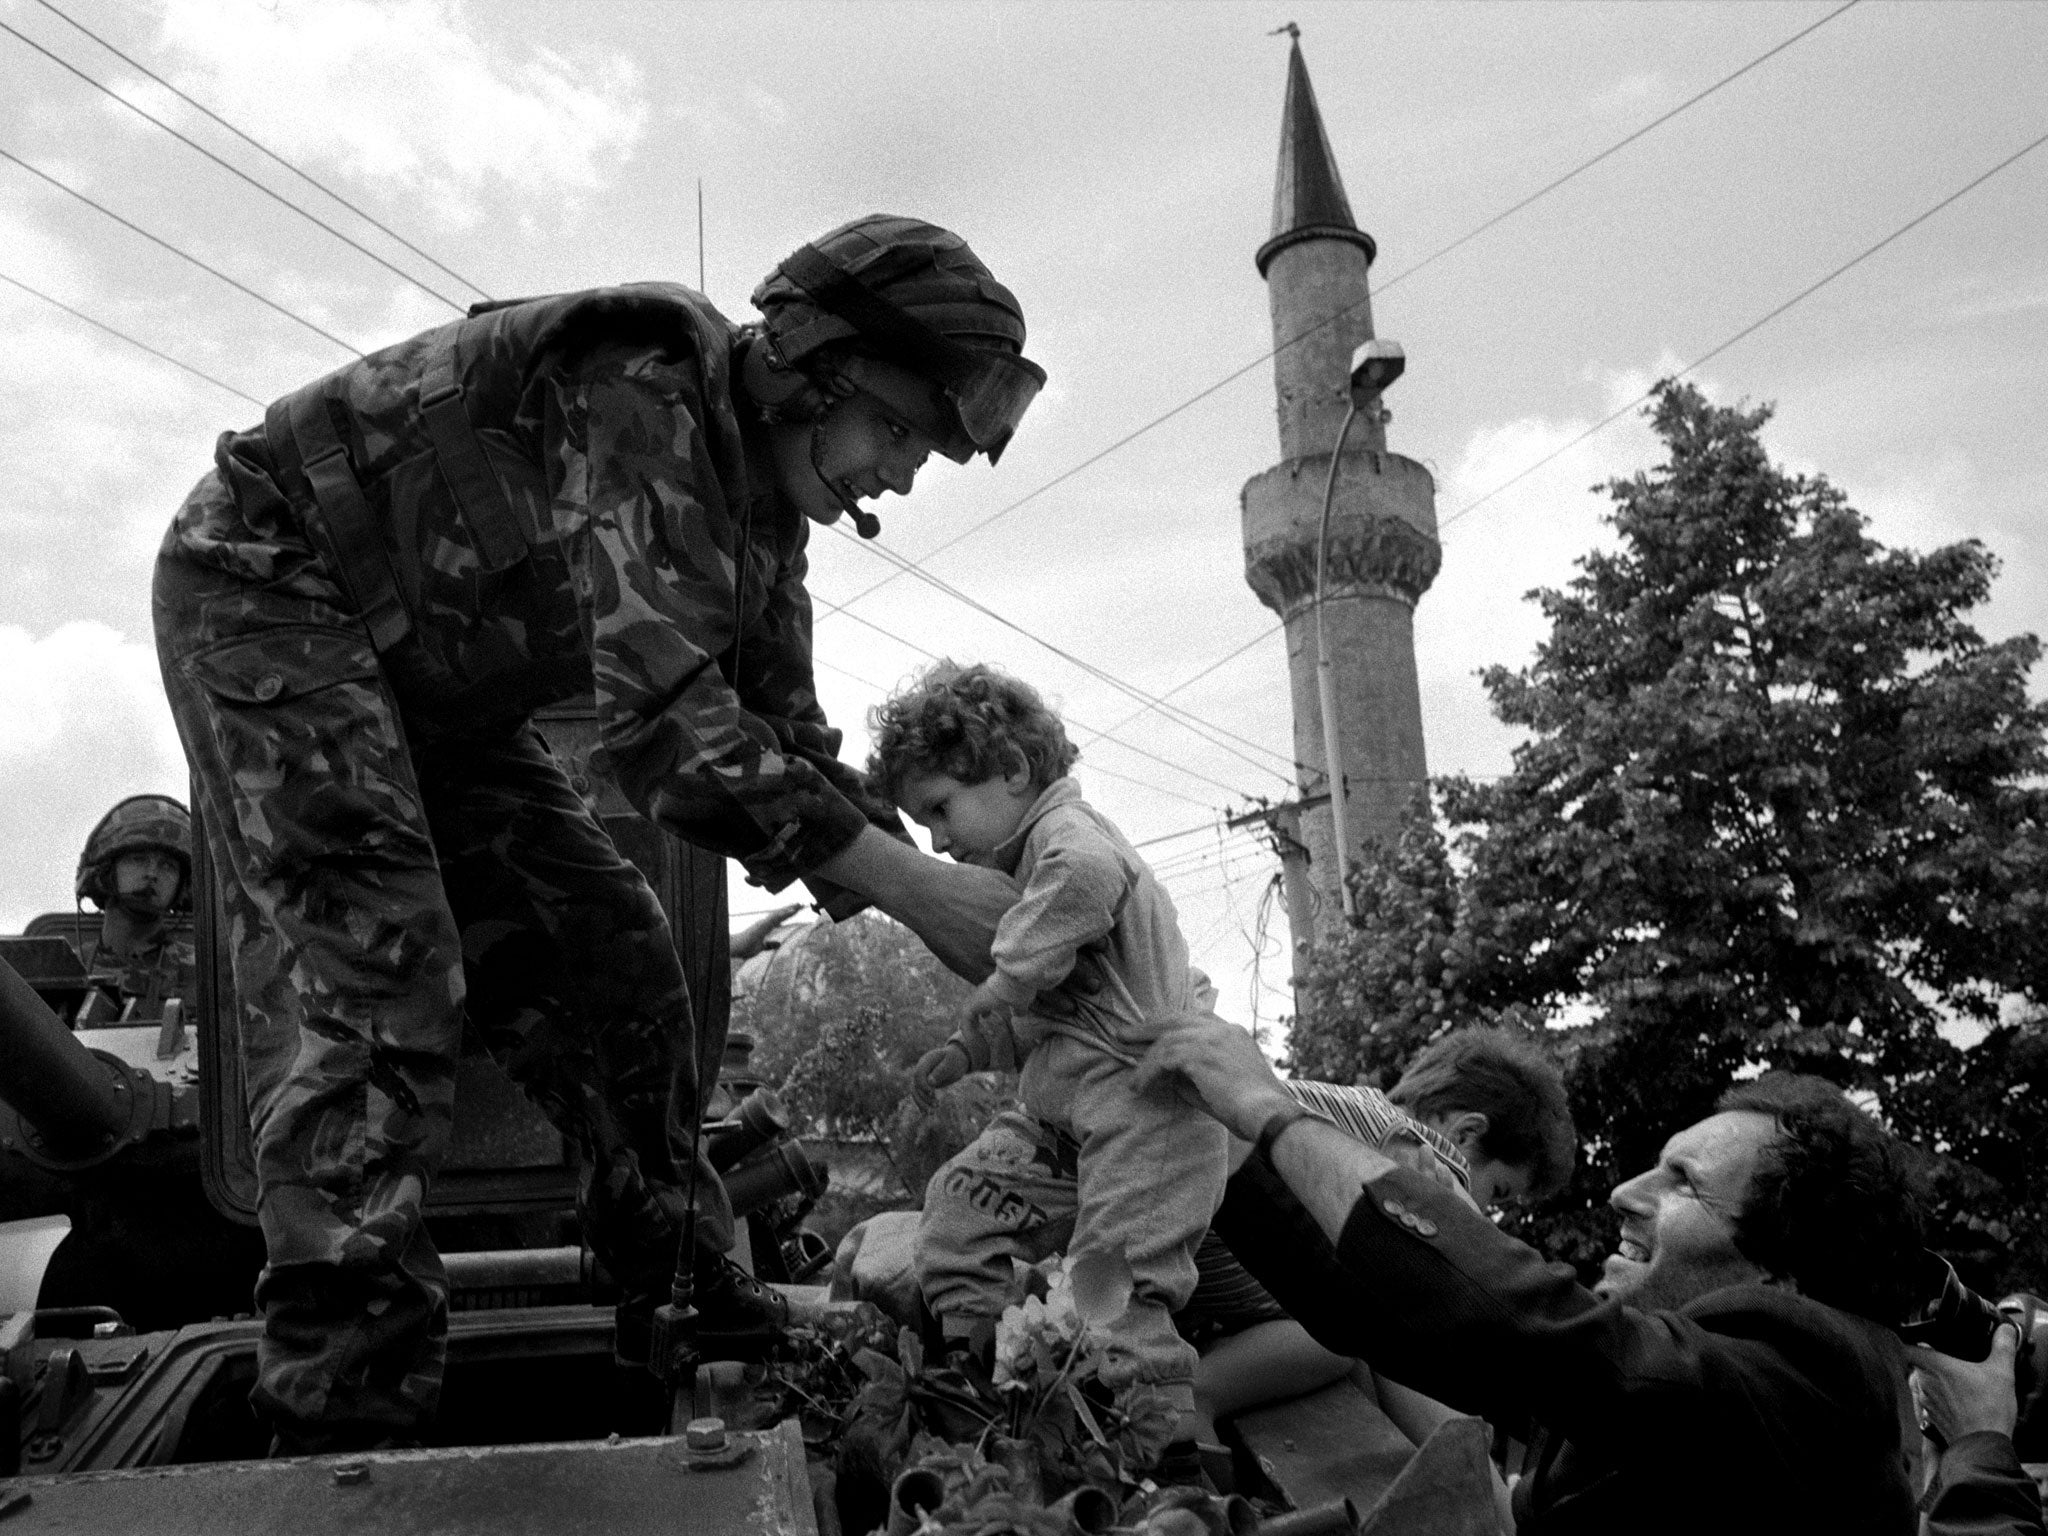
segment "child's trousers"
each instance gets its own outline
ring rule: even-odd
[[[1143,1381],[1157,1386],[1184,1411],[1191,1410],[1196,1351],[1179,1337],[1169,1315],[1186,1302],[1197,1281],[1193,1255],[1221,1199],[1227,1168],[1227,1132],[1168,1090],[1141,1096],[1131,1065],[1065,1035],[1054,1034],[1032,1053],[1022,1070],[1021,1091],[1028,1114],[999,1114],[975,1142],[936,1172],[927,1189],[916,1251],[922,1295],[950,1338],[965,1337],[1000,1316],[1015,1257],[1032,1263],[1052,1252],[1124,1251],[1134,1277],[1133,1301],[1123,1317],[1103,1330],[1107,1380]]]

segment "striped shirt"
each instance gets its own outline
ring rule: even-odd
[[[1355,1086],[1341,1086],[1313,1080],[1287,1080],[1284,1085],[1296,1101],[1311,1113],[1373,1147],[1382,1148],[1390,1138],[1404,1135],[1429,1147],[1469,1190],[1471,1173],[1463,1153],[1446,1136],[1408,1115],[1378,1090]]]
[[[1205,1236],[1196,1253],[1197,1285],[1185,1306],[1173,1315],[1177,1327],[1187,1342],[1202,1346],[1255,1325],[1289,1316],[1212,1231]],[[1405,1113],[1377,1090],[1305,1080],[1287,1080],[1284,1084],[1294,1099],[1311,1113],[1373,1147],[1382,1148],[1389,1139],[1405,1136],[1425,1144],[1470,1189],[1469,1167],[1462,1153],[1447,1137]]]

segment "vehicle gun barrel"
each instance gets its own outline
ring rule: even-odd
[[[88,1158],[123,1138],[132,1116],[109,1065],[85,1047],[64,1025],[13,967],[0,959],[0,1095],[41,1138],[51,1152],[61,1157]]]

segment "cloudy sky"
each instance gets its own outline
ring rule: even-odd
[[[1541,628],[1526,591],[1562,581],[1601,533],[1595,483],[1653,461],[1649,433],[1632,414],[1494,496],[1494,489],[2048,131],[2048,5],[1864,2],[1506,221],[1408,277],[1415,264],[1833,11],[1835,5],[891,4],[541,4],[515,0],[0,0],[0,149],[365,351],[447,318],[450,306],[249,187],[30,46],[53,53],[457,302],[651,277],[698,278],[697,183],[705,189],[705,287],[736,318],[759,275],[802,240],[860,212],[912,212],[959,230],[1022,299],[1051,384],[999,469],[933,464],[912,500],[885,504],[885,544],[914,561],[992,518],[930,559],[930,573],[1006,623],[894,568],[833,532],[813,540],[821,693],[860,761],[865,708],[933,652],[998,661],[1043,685],[1078,725],[1089,793],[1154,855],[1233,1017],[1284,1013],[1284,917],[1264,900],[1276,863],[1220,817],[1252,796],[1285,794],[1290,735],[1280,639],[1242,579],[1237,490],[1275,459],[1266,298],[1251,257],[1268,232],[1287,45],[1268,31],[1295,20],[1355,211],[1379,242],[1377,324],[1407,347],[1389,443],[1435,472],[1445,564],[1415,626],[1432,770],[1499,773],[1514,741],[1489,715],[1474,670],[1526,658]],[[348,352],[4,159],[0,161],[0,272],[230,385],[219,389],[0,281],[0,932],[68,903],[75,854],[97,814],[123,793],[182,790],[184,770],[156,678],[146,598],[154,545],[220,432]],[[1715,397],[1776,401],[1773,451],[1844,486],[1885,541],[1921,547],[1979,537],[2006,562],[1984,631],[2048,630],[2048,147],[2019,161],[1706,366]],[[68,16],[271,148],[444,265],[440,271],[244,145],[68,23]],[[1147,713],[1098,673],[1156,696],[1240,651],[1173,700],[1257,748]],[[1086,461],[1241,369],[1247,371],[1096,462]],[[735,914],[769,906],[763,892],[735,886]]]

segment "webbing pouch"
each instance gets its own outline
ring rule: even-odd
[[[317,512],[317,528],[370,633],[376,651],[387,652],[409,633],[412,620],[396,588],[391,562],[378,527],[329,414],[325,391],[317,385],[304,388],[268,407],[264,431],[281,468],[289,472],[289,460],[295,456]]]
[[[421,378],[419,408],[442,478],[471,535],[482,571],[501,572],[528,556],[528,538],[498,475],[490,463],[464,405],[464,391],[457,378],[458,348],[452,341],[435,355]]]

